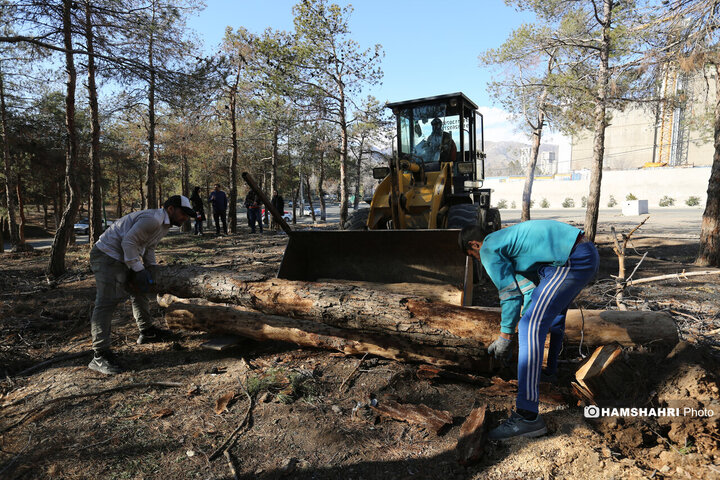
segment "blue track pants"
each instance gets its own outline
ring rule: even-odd
[[[558,267],[548,265],[541,267],[538,273],[541,280],[532,293],[530,302],[518,324],[519,353],[518,358],[518,385],[517,408],[537,412],[539,399],[539,381],[544,352],[544,344],[549,331],[551,335],[547,364],[548,373],[555,373],[564,335],[566,313],[572,301],[593,278],[598,268],[599,256],[595,246],[592,242],[578,243],[573,249],[567,263]]]

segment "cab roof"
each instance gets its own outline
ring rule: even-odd
[[[390,103],[386,103],[386,107],[392,109],[396,108],[411,107],[416,105],[433,103],[446,102],[452,99],[459,99],[468,104],[477,111],[478,106],[471,100],[461,92],[454,93],[422,98]]]

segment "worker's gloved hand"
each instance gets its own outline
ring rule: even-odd
[[[504,337],[498,337],[488,348],[488,354],[492,356],[497,360],[505,360],[509,356],[510,352],[510,346],[513,340],[502,338]]]
[[[132,289],[139,293],[145,294],[150,293],[151,288],[153,287],[155,283],[151,273],[148,269],[143,269],[143,270],[132,273],[131,281],[131,285]]]

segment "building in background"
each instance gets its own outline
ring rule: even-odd
[[[671,98],[652,104],[629,107],[623,111],[611,111],[611,119],[605,133],[605,146],[603,166],[605,170],[629,170],[641,168],[662,167],[707,166],[712,164],[714,149],[712,137],[712,122],[705,121],[708,112],[712,112],[715,100],[715,74],[708,71],[706,75],[699,74],[689,75],[676,68],[668,68],[665,73],[660,93],[661,98]],[[575,171],[591,168],[593,159],[593,131],[585,130],[571,139],[571,169]]]

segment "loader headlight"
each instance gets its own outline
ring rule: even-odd
[[[462,163],[458,163],[457,165],[457,169],[458,173],[463,174],[471,174],[473,170],[473,164],[469,162],[466,162]]]
[[[383,179],[388,176],[390,172],[390,168],[388,167],[376,167],[374,168],[373,169],[373,178],[379,180]]]

